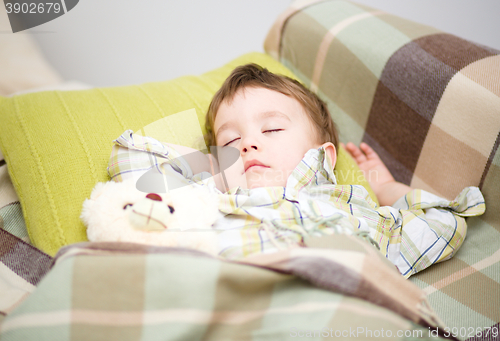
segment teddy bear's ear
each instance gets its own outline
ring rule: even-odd
[[[96,185],[92,191],[89,199],[85,199],[83,203],[82,211],[80,217],[86,226],[88,226],[91,218],[92,207],[95,201],[104,191],[107,183],[100,182],[96,184]]]
[[[97,183],[93,190],[92,190],[90,198],[92,200],[96,200],[104,191],[108,183],[102,182],[98,182],[100,183]]]
[[[91,218],[91,214],[92,208],[94,201],[93,201],[90,199],[86,199],[83,203],[82,212],[81,210],[80,219],[83,221],[86,226],[89,226]]]

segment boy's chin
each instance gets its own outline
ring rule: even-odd
[[[286,187],[286,180],[278,174],[274,173],[273,176],[268,175],[266,178],[263,174],[248,174],[246,180],[247,188],[250,189],[265,187]]]
[[[245,189],[252,189],[266,187],[285,187],[287,180],[286,174],[282,175],[280,171],[272,170],[273,171],[261,172],[248,172],[242,175],[236,176],[233,174],[227,174],[226,178],[229,189],[232,189],[238,187]]]
[[[285,187],[285,184],[281,183],[267,182],[265,183],[260,183],[250,184],[252,185],[248,186],[248,189],[253,189],[267,187]]]

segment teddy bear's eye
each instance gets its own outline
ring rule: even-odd
[[[123,206],[124,211],[125,209],[126,211],[127,207],[131,206],[129,207],[133,206],[133,205],[129,203]]]
[[[170,211],[171,214],[175,212],[175,210],[173,206],[168,205],[168,207]]]

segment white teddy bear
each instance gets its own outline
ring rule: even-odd
[[[218,196],[204,189],[187,186],[170,191],[168,194],[146,193],[137,190],[135,181],[129,180],[122,182],[114,182],[98,183],[92,191],[90,199],[86,199],[84,203],[81,218],[87,227],[87,236],[90,241],[113,241],[132,242],[163,246],[191,248],[217,255],[217,244],[216,233],[211,227],[215,222],[220,214],[218,210]]]

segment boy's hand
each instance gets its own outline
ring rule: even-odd
[[[358,148],[353,142],[349,142],[344,147],[354,159],[375,193],[377,194],[377,189],[387,183],[396,181],[395,180],[390,172],[374,150],[368,145],[362,142]]]
[[[368,145],[362,142],[359,148],[350,141],[347,145],[343,145],[357,163],[360,169],[369,183],[377,197],[381,206],[391,205],[402,196],[409,192],[412,189],[406,185],[396,181],[376,152]]]

